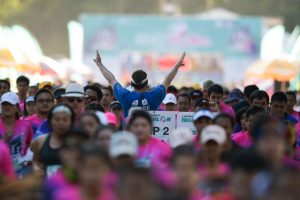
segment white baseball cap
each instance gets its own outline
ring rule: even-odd
[[[138,147],[138,143],[136,138],[134,134],[130,132],[126,131],[120,131],[115,133],[114,133],[111,138],[109,149],[109,154],[111,158],[115,158],[122,155],[128,155],[134,157],[137,155]]]
[[[174,103],[172,104],[177,104],[177,99],[175,95],[171,93],[170,93],[166,94],[166,95],[163,101],[163,104]]]
[[[218,144],[220,145],[225,143],[226,139],[226,134],[225,129],[217,125],[210,125],[206,127],[202,130],[201,137],[201,144],[205,144],[209,141],[214,141]]]
[[[195,121],[202,117],[206,117],[210,119],[213,119],[214,117],[213,113],[208,110],[204,109],[202,109],[197,111],[196,111],[193,116],[193,121]]]
[[[185,144],[189,144],[192,143],[193,137],[192,133],[191,133],[190,129],[184,127],[180,127],[176,129],[170,134],[170,137],[169,142],[172,148],[176,148],[177,147]]]
[[[20,103],[20,102],[19,98],[17,94],[13,92],[8,92],[4,93],[1,97],[1,104],[5,102],[7,102],[13,105],[16,105]]]
[[[83,86],[77,83],[71,83],[66,87],[65,94],[64,93],[63,97],[84,97],[84,90]]]
[[[28,96],[25,101],[26,104],[30,102],[34,102],[34,96]]]

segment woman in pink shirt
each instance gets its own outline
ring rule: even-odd
[[[253,140],[250,135],[248,131],[244,131],[242,131],[242,132],[234,134],[232,137],[232,140],[241,147],[246,148],[248,148],[252,146],[253,144]],[[246,112],[246,124],[247,130],[249,130],[253,120],[259,115],[265,113],[265,110],[261,107],[254,106],[249,108],[248,108]]]
[[[25,168],[21,162],[23,157],[26,153],[29,147],[31,141],[33,137],[33,132],[31,127],[29,123],[25,121],[19,119],[19,97],[15,93],[11,92],[7,92],[1,96],[2,118],[0,122],[0,139],[7,143],[9,147],[15,170],[19,174],[17,175],[22,175],[22,170]]]
[[[36,113],[34,102],[34,97],[32,96],[28,96],[25,101],[24,109],[23,118],[24,119],[33,115]]]
[[[137,156],[137,164],[146,167],[156,167],[160,168],[168,165],[172,152],[170,146],[166,143],[152,136],[152,120],[150,115],[147,111],[141,110],[135,110],[129,118],[128,126],[128,130],[136,135],[139,144]]]

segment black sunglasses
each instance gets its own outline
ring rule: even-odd
[[[81,103],[83,100],[83,98],[80,98],[76,97],[78,98],[72,97],[71,97],[67,98],[67,99],[69,103],[74,103],[72,102],[77,101],[79,103]]]

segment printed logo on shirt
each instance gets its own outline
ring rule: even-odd
[[[138,107],[138,100],[136,100],[132,102],[132,107]]]
[[[148,105],[148,103],[147,99],[143,99],[142,102],[143,107],[144,106]]]
[[[16,171],[21,169],[22,168],[20,164],[21,156],[22,146],[23,136],[19,136],[10,140],[8,143],[11,153],[11,155],[15,169]]]
[[[147,100],[148,99],[142,99],[142,109],[145,110],[150,110],[150,106]]]

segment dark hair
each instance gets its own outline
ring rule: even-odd
[[[85,109],[87,110],[96,111],[105,112],[104,108],[103,107],[100,103],[91,103],[87,105]]]
[[[215,93],[220,94],[223,96],[224,93],[223,88],[223,87],[217,84],[215,84],[213,85],[208,88],[208,96],[212,95],[211,94],[211,93]]]
[[[227,113],[219,113],[213,120],[213,124],[215,124],[217,120],[221,118],[225,118],[229,120],[232,127],[233,128],[234,128],[235,122],[234,123],[234,118],[230,115]]]
[[[71,127],[69,128],[72,128],[74,124],[75,120],[75,114],[73,110],[69,105],[65,104],[58,104],[54,106],[53,106],[49,112],[48,114],[48,118],[47,119],[50,127],[51,129],[51,121],[53,117],[53,110],[58,107],[61,106],[67,107],[70,111],[71,113]]]
[[[249,107],[246,106],[246,107],[241,108],[237,113],[235,117],[235,120],[237,124],[241,125],[241,119],[243,115],[243,113],[244,115]]]
[[[135,120],[139,118],[143,118],[147,120],[152,127],[153,122],[152,124],[152,119],[149,113],[150,112],[148,112],[144,110],[136,110],[134,111],[133,111],[129,119],[129,121],[127,125],[127,129],[130,129],[131,126]]]
[[[52,99],[53,102],[54,100],[54,98],[53,93],[46,89],[41,89],[37,91],[34,97],[34,101],[36,104],[38,96],[43,93],[46,93],[50,95]]]
[[[235,170],[241,170],[247,173],[253,173],[264,170],[268,169],[268,167],[269,167],[267,162],[260,154],[253,150],[244,150],[237,154],[235,158],[233,160],[231,164],[232,169]]]
[[[131,85],[136,89],[140,89],[146,87],[148,84],[147,73],[145,71],[141,70],[138,70],[134,72],[133,71]]]
[[[286,93],[287,97],[288,95],[291,96],[296,100],[296,92],[292,91],[287,91]]]
[[[171,85],[167,88],[167,93],[172,93],[176,95],[178,92],[177,88],[175,86]]]
[[[187,98],[188,98],[188,101],[191,102],[191,97],[186,93],[182,93],[178,95],[177,99],[178,101],[180,97]]]
[[[200,90],[194,90],[190,91],[190,96],[192,99],[196,99],[203,98],[203,92]],[[197,95],[196,96],[194,95],[196,92]]]
[[[266,99],[268,105],[269,103],[269,96],[265,91],[261,90],[257,90],[253,92],[250,97],[250,102],[252,103],[254,99],[264,99],[262,98]]]
[[[26,105],[30,102],[27,102],[27,104],[25,99],[23,114],[25,118],[26,117],[29,115],[29,114],[27,110]],[[27,98],[28,98],[27,96],[26,100]]]
[[[104,86],[106,87],[102,87],[101,90],[108,90],[111,94],[113,97],[113,88],[112,90],[111,86]],[[102,92],[101,91],[101,93],[102,93]]]
[[[32,85],[28,87],[31,88],[38,89],[38,86],[36,85]]]
[[[225,94],[229,95],[230,93],[229,89],[227,87],[223,86],[223,94]]]
[[[103,159],[107,164],[110,168],[112,166],[110,158],[107,152],[105,151],[100,147],[92,141],[88,142],[87,142],[82,145],[80,151],[80,160],[82,161],[86,159],[87,157],[92,156],[97,156],[99,158]]]
[[[90,116],[96,120],[96,123],[97,121],[100,125],[101,123],[95,112],[89,111],[85,111],[87,112],[82,113],[79,118],[79,120],[80,122],[82,118],[86,116]]]
[[[190,89],[188,87],[184,86],[179,89],[179,93],[185,93]]]
[[[91,84],[99,88],[100,89],[102,89],[103,86],[104,88],[104,86],[97,82],[95,82]]]
[[[246,116],[247,118],[252,115],[255,115],[259,113],[266,113],[264,109],[265,108],[262,108],[258,106],[251,106],[253,107],[249,107],[246,112]]]
[[[277,119],[273,117],[266,114],[258,114],[250,125],[249,132],[250,136],[256,141],[260,139],[263,136],[270,133],[284,136],[285,126],[285,125]],[[267,127],[265,126],[269,124],[276,129],[274,129],[271,132],[266,129]],[[276,130],[275,132],[273,131]]]
[[[94,85],[88,85],[84,87],[84,89],[85,93],[88,89],[95,91],[97,95],[99,101],[102,99],[103,95],[100,88]]]
[[[66,136],[63,142],[63,148],[69,148],[74,147],[79,149],[81,145],[83,142],[88,140],[89,139],[89,135],[82,129],[76,128],[77,127],[72,127]]]
[[[250,99],[251,94],[255,91],[260,89],[255,85],[249,85],[245,87],[243,92],[244,94],[247,99]]]
[[[25,76],[22,75],[18,77],[16,81],[17,84],[21,82],[25,82],[27,86],[28,85],[29,87],[30,80]]]
[[[176,160],[177,159],[182,156],[194,157],[195,159],[195,166],[198,166],[197,158],[197,154],[193,145],[185,144],[183,145],[181,145],[173,149],[173,154],[171,160],[171,164],[174,165]]]
[[[9,80],[5,79],[1,79],[0,82],[1,83],[7,84],[9,89],[10,89],[10,84]]]
[[[65,92],[65,88],[59,88],[57,89],[53,92],[54,96],[54,97],[56,100],[62,97]]]
[[[281,92],[276,92],[272,95],[271,99],[271,103],[275,101],[282,102],[283,102],[287,103],[288,99],[287,101],[287,97],[285,93]]]

